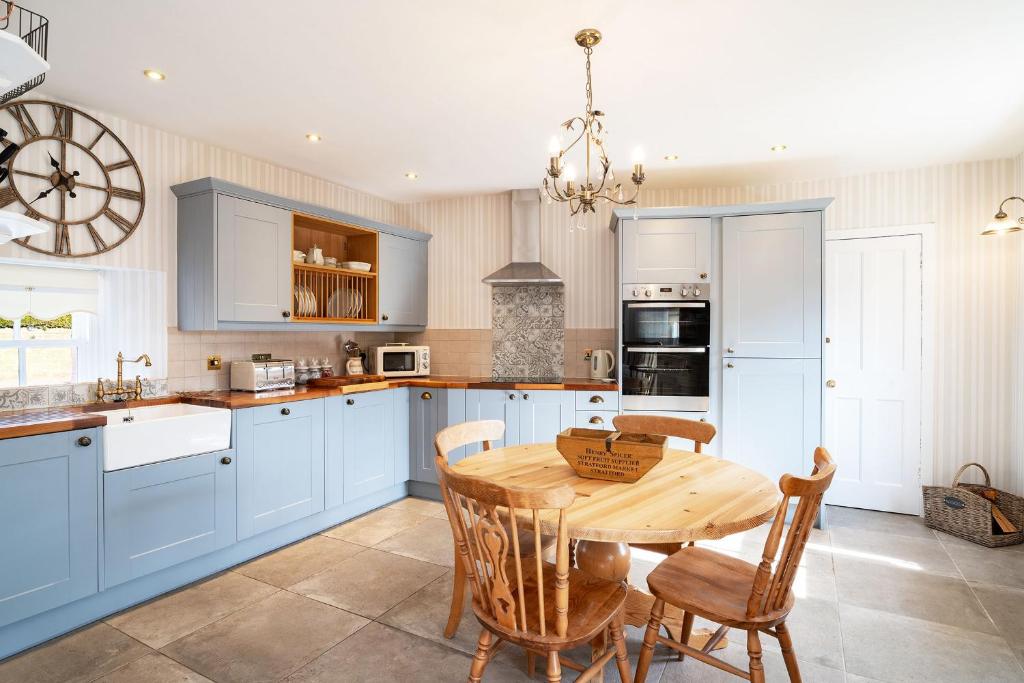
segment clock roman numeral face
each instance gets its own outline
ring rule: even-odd
[[[49,232],[17,240],[20,245],[34,251],[64,257],[90,256],[111,250],[130,237],[140,224],[145,206],[145,188],[140,169],[130,151],[114,133],[93,117],[72,107],[54,102],[31,100],[16,100],[0,107],[0,209],[18,211],[51,227]]]

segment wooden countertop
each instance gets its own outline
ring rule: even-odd
[[[332,387],[298,387],[294,389],[259,393],[236,391],[191,392],[173,396],[129,402],[131,407],[138,407],[179,402],[220,408],[239,409],[303,400],[404,387],[475,389],[530,390],[618,391],[618,384],[582,378],[566,378],[560,383],[499,382],[483,377],[431,376],[423,377],[397,378]],[[106,425],[106,417],[102,415],[102,411],[127,408],[126,404],[94,403],[76,406],[0,412],[0,440],[10,438],[66,431]]]

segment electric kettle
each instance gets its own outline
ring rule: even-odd
[[[611,351],[602,349],[597,349],[592,351],[591,356],[591,362],[590,375],[591,379],[599,379],[603,380],[608,379],[609,374],[615,368],[615,359],[614,355]]]

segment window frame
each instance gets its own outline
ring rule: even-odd
[[[73,383],[80,381],[79,374],[80,361],[79,357],[83,342],[87,341],[88,321],[82,314],[72,314],[71,339],[21,339],[22,319],[12,320],[13,326],[13,340],[0,340],[0,349],[9,348],[17,348],[18,356],[18,382],[16,386],[6,387],[11,389],[37,385],[28,385],[27,351],[31,348],[70,348],[72,352],[72,359],[71,378],[66,382],[57,382],[37,386],[48,386],[52,384]]]

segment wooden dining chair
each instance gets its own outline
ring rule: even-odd
[[[505,423],[498,420],[482,420],[457,424],[444,429],[435,435],[435,463],[440,477],[440,469],[437,463],[449,464],[448,454],[463,446],[480,442],[483,451],[491,450],[491,442],[502,439],[505,431]],[[449,616],[444,632],[445,638],[453,638],[461,621],[467,585],[467,579],[464,567],[460,561],[458,548],[456,545],[452,596]],[[533,536],[527,535],[520,538],[521,549],[525,557],[533,556],[535,545]],[[553,545],[554,539],[544,535],[540,545],[542,552]],[[442,499],[445,493],[442,488]],[[505,519],[506,528],[509,522]]]
[[[546,488],[505,487],[477,477],[459,474],[438,460],[439,480],[461,563],[472,590],[472,610],[482,627],[468,679],[472,683],[479,683],[487,665],[502,644],[511,643],[546,659],[547,682],[561,681],[562,666],[581,672],[578,681],[592,680],[614,656],[622,683],[632,683],[622,626],[627,588],[620,582],[599,579],[570,566],[567,510],[575,500],[575,491],[568,485]],[[520,527],[540,546],[542,516],[557,519],[555,565],[545,562],[539,554],[526,558],[520,543]],[[600,643],[601,648],[587,665],[579,664],[559,653],[586,644]],[[603,646],[609,636],[614,647]]]
[[[778,483],[783,494],[765,544],[759,566],[706,548],[686,547],[664,561],[648,576],[648,586],[655,598],[638,663],[636,681],[644,683],[652,658],[655,644],[660,643],[722,670],[757,683],[765,682],[759,633],[778,638],[790,680],[798,683],[801,679],[791,637],[785,622],[795,603],[792,587],[809,534],[819,510],[822,499],[834,476],[835,466],[827,450],[819,446],[814,453],[814,469],[809,477],[784,474]],[[747,631],[748,672],[709,654],[730,627]],[[683,637],[680,642],[658,636],[666,602],[684,610]],[[700,651],[687,644],[696,614],[722,625]],[[782,542],[786,517],[792,498],[799,499],[787,534]]]
[[[617,415],[613,420],[613,427],[620,432],[653,434],[692,440],[694,452],[701,453],[703,445],[709,444],[716,435],[716,428],[710,423],[666,416],[632,415]],[[661,543],[649,544],[631,543],[630,546],[666,555],[672,555],[684,546],[680,543]]]

